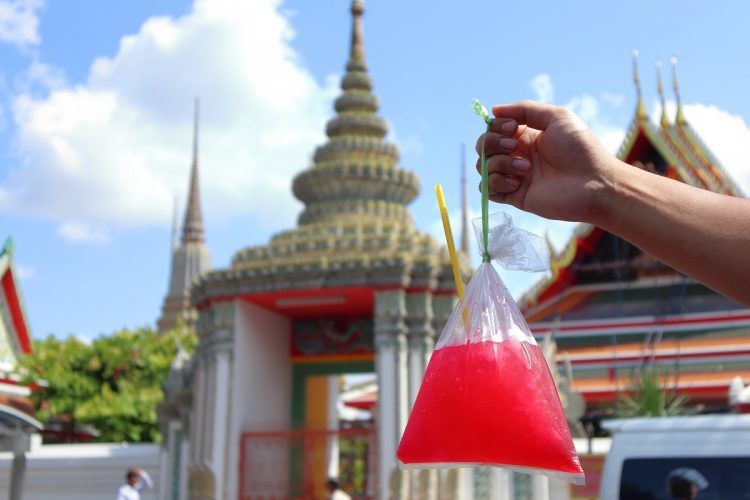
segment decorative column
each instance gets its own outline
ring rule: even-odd
[[[235,302],[220,302],[201,312],[197,326],[199,341],[194,358],[195,377],[192,386],[194,397],[193,416],[190,420],[196,424],[191,428],[192,458],[190,465],[189,496],[191,500],[225,499],[229,496],[228,487],[236,478],[233,467],[228,467],[226,461],[226,450],[235,443],[230,442],[229,423],[232,385],[231,380],[232,349]]]
[[[430,290],[408,293],[406,297],[407,320],[409,347],[409,409],[413,408],[434,344],[434,337],[435,333],[432,323],[433,318],[432,303],[432,292]],[[412,471],[410,490],[411,498],[428,500],[435,499],[437,494],[437,474],[435,470]],[[422,284],[418,282],[414,284]]]
[[[379,389],[377,418],[378,454],[378,488],[377,497],[383,499],[408,499],[408,475],[401,473],[397,466],[396,453],[398,442],[408,417],[407,352],[405,291],[401,290],[376,291],[374,324],[376,359],[376,367]]]
[[[436,293],[432,296],[433,316],[432,324],[435,334],[435,342],[438,339],[457,302],[457,297],[455,293],[455,285],[450,264],[445,254],[445,261],[440,271]],[[452,500],[470,498],[465,496],[466,469],[439,470],[438,479],[438,500]]]

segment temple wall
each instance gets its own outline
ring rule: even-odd
[[[253,304],[237,301],[236,306],[234,335],[233,364],[231,375],[230,425],[228,431],[227,463],[233,465],[227,469],[226,480],[229,499],[238,498],[239,479],[240,441],[243,432],[286,430],[290,429],[292,374],[290,359],[290,341],[291,323],[287,318]],[[282,466],[274,469],[282,482],[287,480],[288,470]],[[282,464],[288,461],[287,456],[267,457],[270,463]],[[278,449],[277,453],[288,453],[288,450]]]

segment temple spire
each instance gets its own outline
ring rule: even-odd
[[[193,155],[191,169],[191,175],[189,191],[182,236],[182,243],[195,242],[205,242],[204,228],[201,210],[198,164],[199,113],[199,98],[195,97],[194,122]]]
[[[469,251],[469,222],[467,188],[465,152],[465,144],[461,142],[461,187],[462,191],[461,196],[462,211],[461,228],[461,237],[460,250],[468,255]]]
[[[178,198],[175,194],[173,206],[173,219],[172,230],[171,249],[171,253],[177,248],[178,242],[178,223],[179,213]]]
[[[635,48],[632,53],[633,57],[633,80],[635,84],[637,92],[637,100],[636,117],[638,121],[643,121],[647,119],[648,115],[643,101],[641,89],[637,62],[639,55],[639,51]]]
[[[657,88],[660,99],[661,105],[661,112],[660,123],[662,128],[666,130],[670,125],[668,117],[666,111],[666,104],[661,74],[662,64],[661,60],[657,59],[656,65],[657,75]]]
[[[362,18],[364,11],[364,0],[353,0],[351,5],[352,21],[352,33],[351,37],[350,64],[355,61],[363,64],[365,63],[364,48],[363,25]]]
[[[683,109],[682,107],[676,71],[677,61],[676,57],[672,57],[671,59],[673,79],[673,86],[676,98],[677,104],[677,109],[675,121],[676,125],[685,125],[687,121],[684,115]]]

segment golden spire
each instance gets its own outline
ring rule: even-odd
[[[358,220],[369,217],[378,218],[386,217],[411,224],[411,216],[405,207],[419,193],[419,182],[416,175],[398,166],[399,156],[398,147],[386,140],[388,128],[384,119],[377,115],[378,100],[372,91],[373,85],[364,56],[363,19],[363,0],[353,0],[351,4],[352,22],[351,51],[346,66],[346,72],[341,82],[342,94],[334,101],[336,115],[328,121],[326,128],[327,142],[315,150],[312,167],[299,173],[293,181],[293,194],[306,205],[298,220],[301,225],[336,220]]]
[[[671,61],[673,72],[673,87],[675,92],[677,104],[677,109],[675,121],[677,125],[685,125],[687,121],[684,115],[679,92],[679,89],[676,71],[677,61],[676,57],[672,57]]]
[[[637,92],[637,100],[636,117],[638,121],[643,121],[647,119],[648,115],[645,106],[643,102],[639,76],[638,69],[637,60],[639,55],[639,51],[635,48],[632,53],[633,57],[633,80],[635,84]]]
[[[364,11],[364,0],[353,0],[351,5],[352,21],[352,34],[351,39],[350,62],[357,61],[365,64],[364,49],[363,24],[362,19]]]
[[[201,242],[205,241],[203,220],[201,211],[200,196],[198,161],[199,117],[199,108],[200,102],[198,97],[196,97],[194,111],[193,150],[193,155],[191,169],[191,175],[182,238],[182,243],[195,242]]]
[[[661,103],[661,112],[660,123],[662,128],[666,130],[670,125],[666,111],[666,104],[664,92],[661,75],[662,63],[660,59],[657,59],[656,63],[657,77],[657,81],[658,83],[657,88]]]

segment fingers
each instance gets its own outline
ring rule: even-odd
[[[507,155],[496,155],[487,159],[488,165],[488,174],[501,174],[521,177],[526,175],[530,171],[531,165],[529,160],[522,158],[517,158]],[[477,160],[476,167],[477,171],[481,174],[481,160]]]
[[[508,154],[513,152],[518,146],[518,141],[516,138],[494,132],[490,132],[481,135],[478,139],[475,147],[477,154],[481,154],[482,147],[484,144],[485,154],[488,157],[497,154]],[[516,127],[515,122],[511,122],[514,124],[514,130]]]
[[[528,100],[524,100],[513,104],[501,105],[493,106],[492,111],[497,120],[501,119],[505,122],[509,119],[514,120],[518,123],[527,125],[538,130],[545,130],[553,121],[567,116],[569,112],[565,108]]]
[[[488,180],[488,193],[491,200],[499,194],[508,194],[516,191],[520,187],[521,181],[515,177],[497,173],[489,175]],[[481,180],[478,186],[481,193]]]

